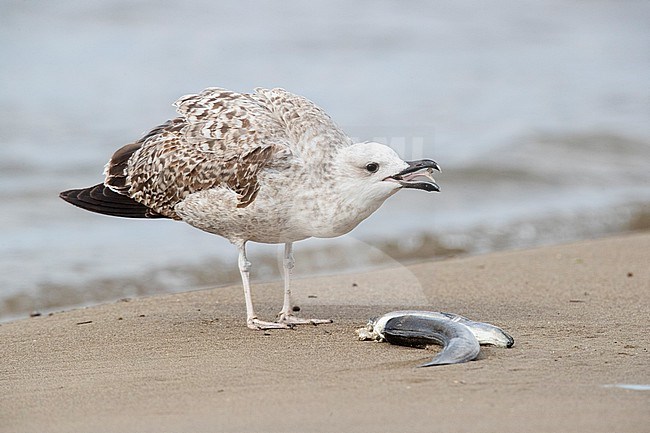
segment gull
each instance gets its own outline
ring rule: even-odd
[[[103,182],[87,188],[64,191],[59,196],[71,204],[96,213],[129,218],[165,218],[182,221],[203,231],[224,237],[239,249],[238,265],[244,289],[248,327],[254,329],[290,328],[297,324],[330,323],[328,319],[305,319],[293,315],[290,279],[294,266],[293,243],[310,237],[331,238],[346,234],[379,208],[385,200],[401,189],[408,188],[436,192],[440,190],[431,174],[440,168],[434,160],[403,161],[390,146],[374,142],[355,142],[342,131],[323,110],[309,100],[280,88],[268,89],[258,88],[252,93],[239,93],[212,86],[199,93],[183,96],[174,103],[178,116],[154,128],[140,139],[117,150],[105,166]],[[251,264],[246,255],[247,241],[283,245],[284,295],[283,306],[275,321],[264,321],[258,318],[253,306],[250,283]]]

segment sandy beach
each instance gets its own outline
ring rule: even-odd
[[[644,233],[572,244],[462,258],[360,274],[297,280],[295,290],[301,315],[335,319],[334,324],[258,333],[245,327],[242,290],[236,286],[130,300],[0,324],[0,432],[369,432],[647,432],[650,425],[650,391],[620,388],[618,384],[649,385],[650,234]],[[354,331],[370,317],[404,307],[452,312],[501,326],[516,338],[513,349],[483,348],[478,360],[464,364],[423,369],[414,368],[435,352],[356,340]],[[272,318],[281,305],[281,283],[254,285],[254,295],[261,317]]]

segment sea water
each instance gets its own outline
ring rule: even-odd
[[[236,250],[226,241],[172,221],[134,221],[95,215],[72,207],[57,197],[61,190],[92,185],[102,181],[102,168],[114,150],[175,115],[171,103],[180,96],[214,85],[245,92],[257,86],[285,88],[314,100],[350,135],[360,140],[380,140],[394,147],[405,159],[434,158],[442,165],[441,194],[401,191],[347,237],[331,240],[310,240],[297,244],[298,274],[334,273],[450,255],[483,252],[583,239],[647,226],[650,197],[650,27],[650,2],[413,1],[409,2],[285,1],[281,2],[213,1],[181,2],[65,1],[61,2],[1,2],[0,25],[0,320],[42,311],[147,294],[237,282]],[[278,278],[277,247],[251,247],[255,280]]]

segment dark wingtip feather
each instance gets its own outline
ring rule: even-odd
[[[86,210],[97,213],[113,216],[132,218],[167,218],[144,205],[126,196],[117,193],[108,188],[103,184],[99,184],[91,187],[80,189],[73,189],[61,192],[59,197],[71,204]]]

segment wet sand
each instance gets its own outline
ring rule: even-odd
[[[607,385],[624,384],[650,385],[650,361],[648,331],[650,309],[650,234],[636,234],[601,240],[427,263],[369,273],[299,280],[294,285],[302,316],[333,317],[335,324],[259,333],[245,328],[243,295],[237,286],[131,300],[0,324],[0,432],[251,432],[369,432],[407,431],[412,432],[647,432],[650,421],[650,391],[624,389]],[[435,352],[356,340],[354,331],[370,317],[404,307],[453,312],[501,326],[516,338],[513,349],[483,348],[478,360],[466,364],[420,369],[414,368]],[[255,301],[261,317],[271,318],[281,306],[281,283],[254,285]]]

